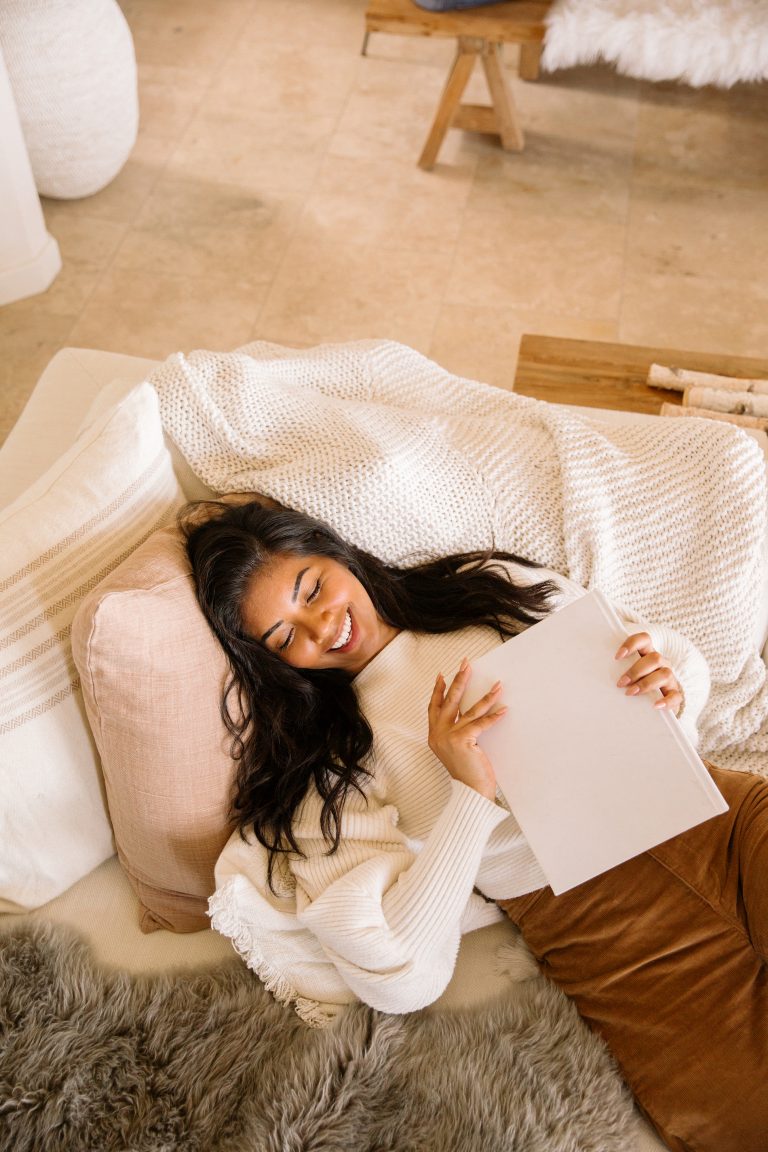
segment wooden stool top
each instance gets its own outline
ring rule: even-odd
[[[366,12],[366,30],[400,34],[451,37],[469,36],[496,42],[535,43],[543,40],[545,29],[544,19],[550,7],[550,0],[513,0],[472,9],[435,12],[422,9],[410,0],[369,0]]]

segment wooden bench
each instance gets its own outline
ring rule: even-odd
[[[410,0],[369,0],[365,18],[364,55],[371,32],[456,38],[457,53],[449,73],[434,120],[418,163],[424,169],[432,169],[449,126],[499,135],[503,149],[518,151],[524,147],[524,138],[502,63],[502,43],[520,44],[520,77],[534,80],[538,75],[539,61],[545,29],[544,18],[550,6],[549,0],[518,0],[466,10],[434,12],[420,8]],[[490,105],[460,104],[461,98],[478,57],[482,61],[492,101]]]

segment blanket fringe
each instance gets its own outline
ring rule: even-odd
[[[277,1001],[288,1007],[293,1007],[297,1015],[308,1025],[315,1028],[325,1028],[334,1021],[344,1006],[324,1003],[301,995],[291,984],[284,975],[266,960],[251,929],[240,921],[236,916],[233,905],[234,878],[228,881],[208,899],[208,913],[213,929],[230,940],[234,948]]]

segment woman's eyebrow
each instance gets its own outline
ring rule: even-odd
[[[293,603],[296,601],[300,588],[303,577],[310,568],[307,566],[298,572],[291,598]],[[261,638],[261,642],[265,643],[268,638],[283,624],[283,619],[279,620],[265,632]]]
[[[296,600],[300,588],[301,582],[304,576],[309,569],[309,565],[299,572],[296,579],[292,596],[292,602]]]

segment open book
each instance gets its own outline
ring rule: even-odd
[[[556,895],[727,809],[727,805],[678,721],[669,711],[651,707],[660,694],[627,697],[615,682],[638,656],[617,662],[613,657],[628,631],[602,594],[594,590],[472,662],[472,678],[460,706],[464,711],[500,679],[504,688],[501,700],[509,712],[479,739],[495,768],[498,784]]]

